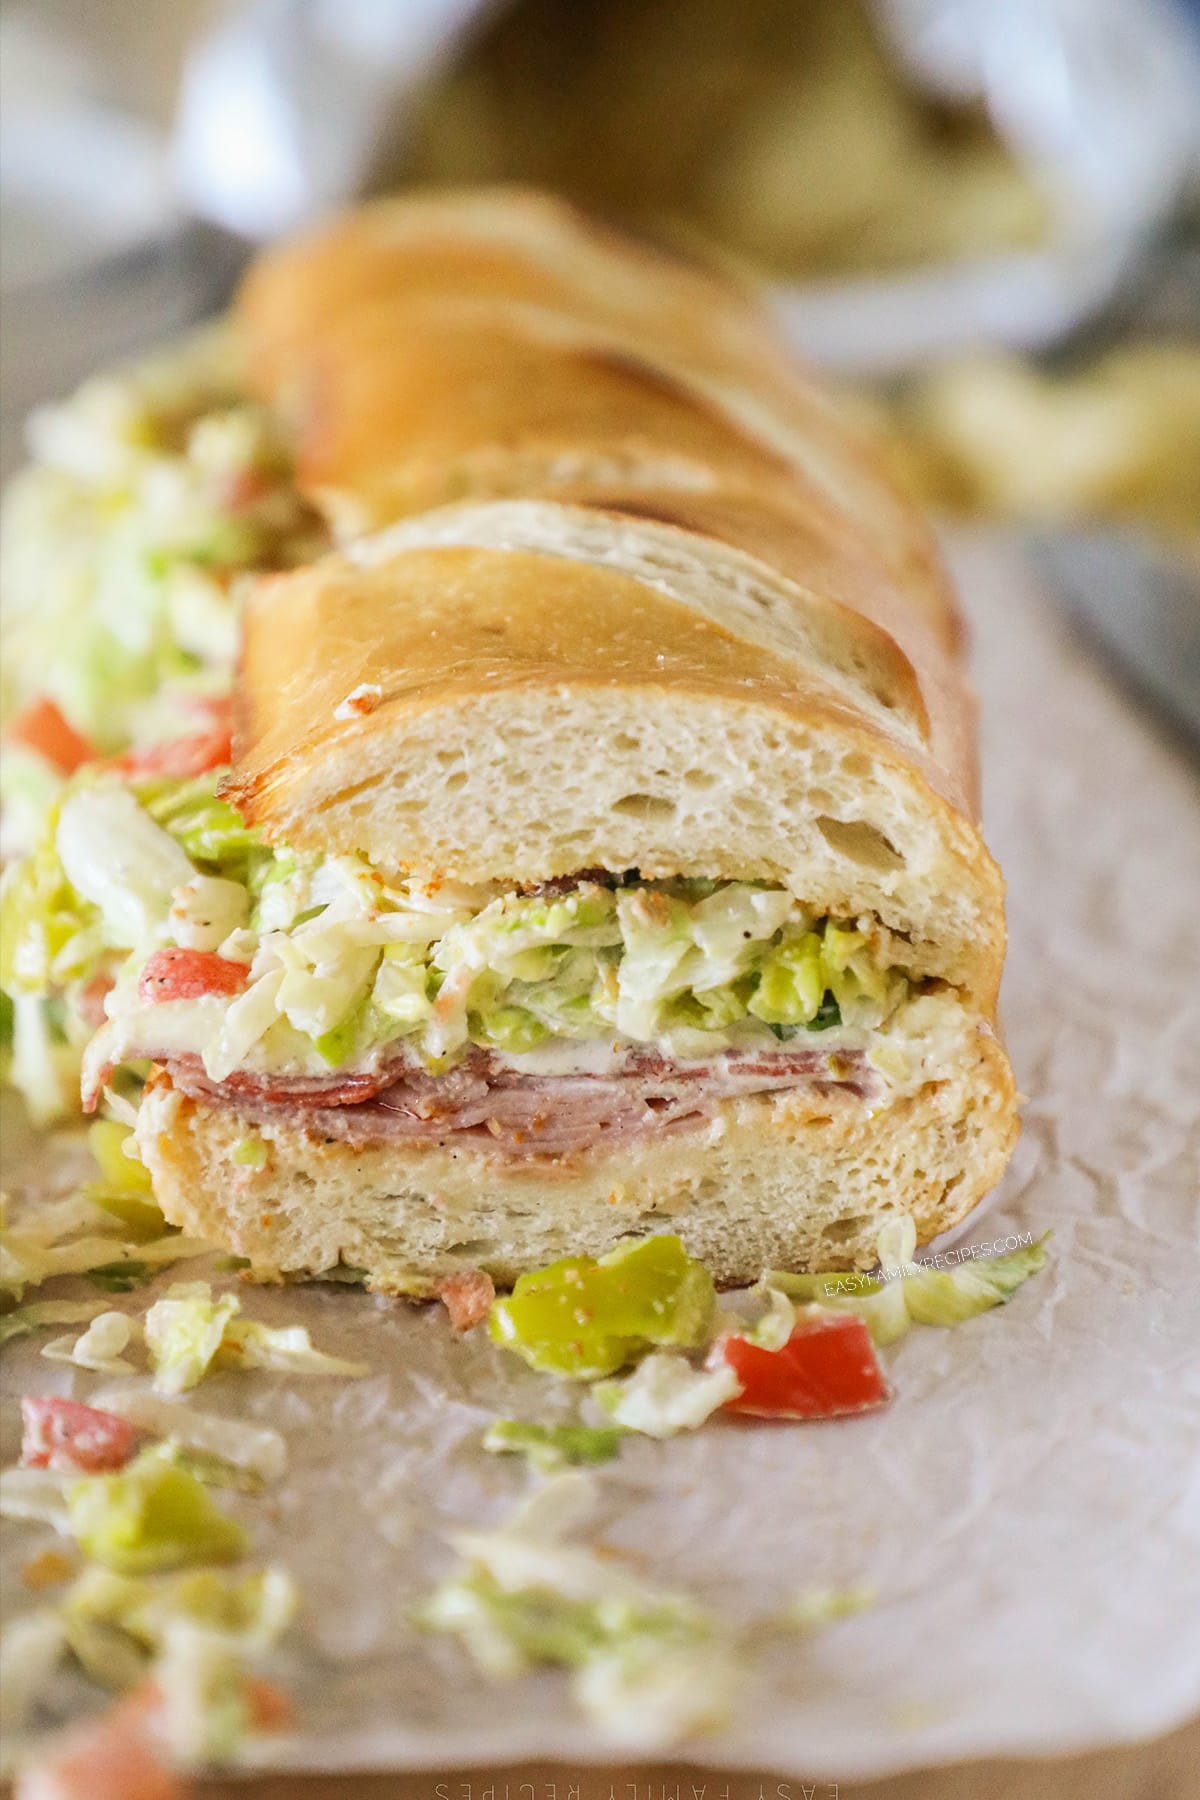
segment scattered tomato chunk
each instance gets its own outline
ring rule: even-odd
[[[88,1474],[119,1470],[134,1454],[137,1433],[127,1419],[62,1397],[26,1397],[21,1402],[23,1428],[21,1461],[25,1467],[48,1468],[65,1473]]]
[[[892,1395],[879,1364],[866,1322],[857,1317],[814,1307],[800,1313],[789,1340],[779,1349],[770,1350],[734,1333],[719,1339],[710,1355],[710,1363],[724,1362],[735,1371],[742,1388],[740,1395],[725,1403],[728,1410],[766,1418],[819,1419],[865,1411],[885,1404]]]
[[[138,749],[132,749],[113,759],[109,766],[121,774],[132,776],[161,776],[185,779],[201,775],[230,762],[232,754],[232,729],[229,702],[215,699],[197,708],[206,721],[196,731]]]
[[[247,1676],[245,1686],[246,1705],[251,1726],[255,1731],[270,1732],[281,1730],[290,1722],[292,1715],[291,1704],[287,1695],[271,1682],[259,1677]]]
[[[16,1784],[16,1800],[185,1800],[187,1789],[184,1781],[168,1767],[152,1733],[152,1713],[160,1701],[154,1687],[139,1688],[101,1718],[73,1730],[22,1771]]]
[[[438,1287],[437,1294],[446,1307],[453,1329],[458,1332],[465,1332],[486,1318],[496,1293],[492,1278],[480,1269],[470,1269],[446,1278]]]
[[[248,965],[221,957],[217,952],[168,947],[154,953],[146,961],[138,981],[138,996],[143,1003],[152,1005],[164,1001],[193,999],[211,995],[231,995],[241,992],[249,981]]]
[[[65,776],[72,775],[82,764],[96,759],[99,753],[95,746],[71,725],[54,701],[48,698],[41,698],[30,703],[13,718],[4,735],[8,741],[32,750]]]

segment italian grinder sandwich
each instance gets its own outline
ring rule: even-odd
[[[44,902],[74,984],[106,987],[83,1075],[90,1106],[122,1064],[149,1065],[136,1136],[167,1217],[249,1259],[260,1276],[360,1271],[381,1290],[425,1293],[467,1267],[504,1281],[568,1252],[600,1253],[631,1234],[672,1230],[727,1283],[773,1268],[869,1266],[882,1225],[907,1214],[924,1242],[962,1217],[999,1178],[1016,1133],[1013,1079],[993,1024],[1004,942],[1002,882],[975,825],[974,727],[947,589],[924,530],[745,298],[682,266],[665,302],[662,259],[632,246],[609,295],[509,227],[501,277],[489,273],[507,202],[493,196],[442,220],[443,249],[416,266],[404,203],[370,210],[269,258],[251,279],[239,316],[268,405],[288,423],[302,492],[338,522],[342,548],[306,566],[259,579],[245,601],[231,766],[172,775],[85,769],[71,782],[40,853]]]

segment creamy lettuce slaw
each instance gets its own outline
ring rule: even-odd
[[[533,893],[423,881],[373,868],[358,856],[313,857],[266,845],[216,791],[217,773],[185,780],[123,780],[91,771],[69,785],[36,849],[7,875],[3,896],[3,986],[19,1000],[60,994],[73,1011],[108,982],[104,1023],[87,1053],[93,1073],[139,1055],[196,1056],[214,1083],[239,1070],[312,1074],[369,1069],[404,1046],[433,1074],[451,1068],[473,1044],[515,1059],[529,1072],[600,1071],[615,1053],[647,1044],[680,1061],[809,1040],[824,1049],[864,1041],[908,1001],[912,989],[866,921],[840,922],[814,914],[782,888],[756,883],[582,878]],[[158,996],[161,952],[170,947],[216,958],[231,991],[178,994],[167,973]]]

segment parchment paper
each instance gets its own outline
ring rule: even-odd
[[[686,1590],[737,1626],[753,1625],[811,1586],[874,1584],[878,1605],[807,1640],[762,1638],[731,1730],[681,1749],[692,1761],[857,1779],[968,1756],[1079,1751],[1170,1729],[1200,1703],[1200,1289],[1197,1281],[1200,1121],[1200,821],[1194,769],[1118,691],[1012,561],[977,543],[958,548],[983,703],[987,833],[1009,877],[1011,945],[1003,1012],[1026,1105],[1023,1142],[995,1203],[957,1234],[970,1243],[1053,1226],[1052,1264],[1006,1307],[952,1331],[918,1329],[885,1354],[898,1398],[883,1414],[811,1427],[717,1424],[665,1444],[635,1439],[603,1470],[597,1539],[628,1554],[657,1584]],[[454,1643],[418,1634],[405,1616],[453,1561],[441,1537],[463,1523],[500,1522],[535,1478],[478,1450],[478,1434],[493,1416],[566,1417],[569,1396],[482,1341],[452,1339],[443,1313],[327,1288],[246,1291],[247,1311],[275,1322],[306,1322],[320,1347],[369,1360],[377,1374],[357,1384],[232,1373],[211,1378],[194,1403],[271,1422],[287,1434],[290,1473],[267,1498],[236,1500],[259,1555],[285,1561],[302,1585],[305,1607],[282,1664],[296,1701],[296,1730],[261,1747],[265,1763],[300,1769],[439,1767],[540,1757],[611,1761],[612,1747],[574,1713],[558,1674],[489,1686]],[[104,1381],[39,1359],[37,1339],[7,1353],[2,1459],[15,1459],[20,1388],[90,1394]],[[18,1566],[39,1546],[39,1527],[7,1526],[4,1570],[10,1609],[19,1605]],[[140,1309],[146,1290],[112,1304]]]

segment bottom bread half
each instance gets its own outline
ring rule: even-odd
[[[558,1158],[512,1158],[475,1138],[424,1146],[330,1142],[300,1128],[187,1097],[160,1075],[143,1096],[137,1138],[169,1221],[251,1260],[251,1276],[261,1279],[364,1271],[370,1288],[423,1296],[464,1267],[483,1268],[500,1284],[568,1253],[603,1253],[625,1236],[675,1231],[724,1286],[752,1282],[765,1270],[873,1267],[880,1227],[907,1213],[924,1243],[960,1220],[999,1180],[1017,1136],[1016,1097],[1008,1057],[986,1024],[965,1022],[952,1054],[917,1090],[875,1107],[849,1094],[780,1093],[724,1102],[704,1124]],[[239,1166],[233,1152],[249,1131],[266,1141],[269,1160],[260,1171]]]

